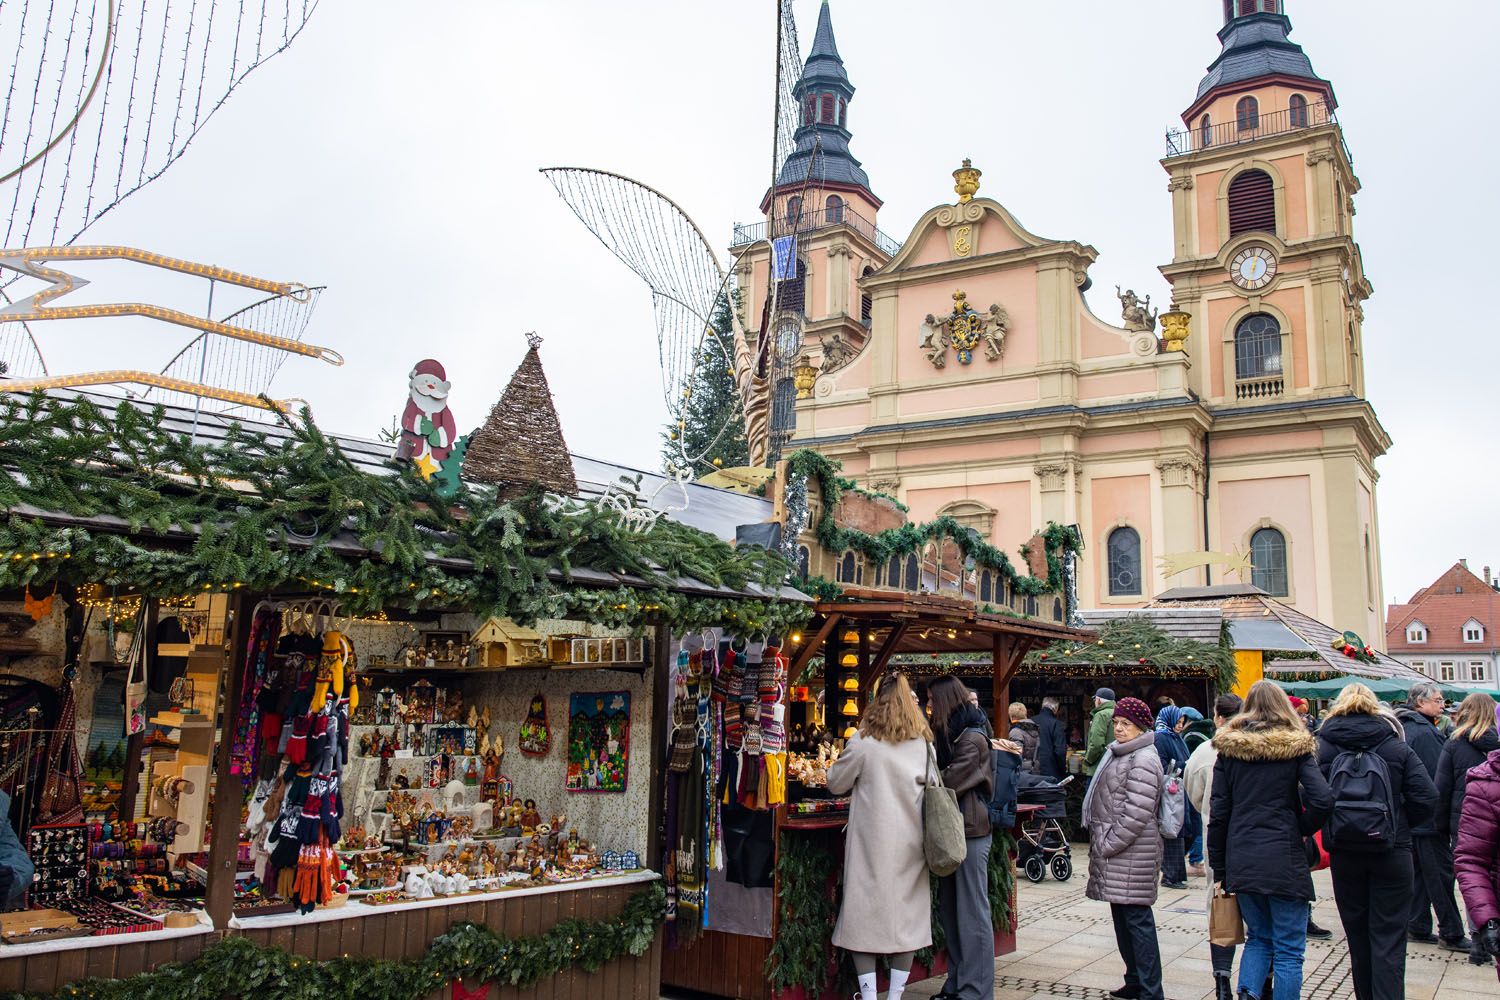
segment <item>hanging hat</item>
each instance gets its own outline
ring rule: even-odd
[[[1113,713],[1114,718],[1123,718],[1130,722],[1143,731],[1151,731],[1153,727],[1153,720],[1149,707],[1141,700],[1131,697],[1126,697],[1118,700]]]

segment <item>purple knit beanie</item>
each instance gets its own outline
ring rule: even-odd
[[[1141,700],[1131,697],[1123,697],[1118,700],[1115,706],[1113,715],[1117,718],[1125,718],[1144,732],[1153,730],[1153,720],[1149,707]]]

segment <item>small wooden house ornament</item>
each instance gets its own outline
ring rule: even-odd
[[[474,632],[470,642],[476,650],[476,665],[481,667],[500,668],[542,664],[547,660],[547,638],[532,629],[519,627],[509,619],[490,618]]]

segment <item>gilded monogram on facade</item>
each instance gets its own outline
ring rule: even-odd
[[[1003,355],[1005,339],[1009,331],[1009,315],[1002,305],[992,304],[986,313],[980,314],[968,304],[965,293],[961,290],[954,293],[955,309],[950,315],[941,319],[929,314],[924,321],[920,346],[935,368],[945,368],[949,347],[953,349],[960,364],[967,365],[972,363],[975,351],[983,344],[986,358],[993,362]]]

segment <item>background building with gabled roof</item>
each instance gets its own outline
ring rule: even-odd
[[[1387,612],[1386,644],[1391,655],[1441,683],[1490,691],[1500,685],[1500,607],[1500,583],[1486,565],[1481,576],[1470,570],[1466,559],[1460,559],[1429,585],[1416,592],[1406,603],[1391,604]]]

